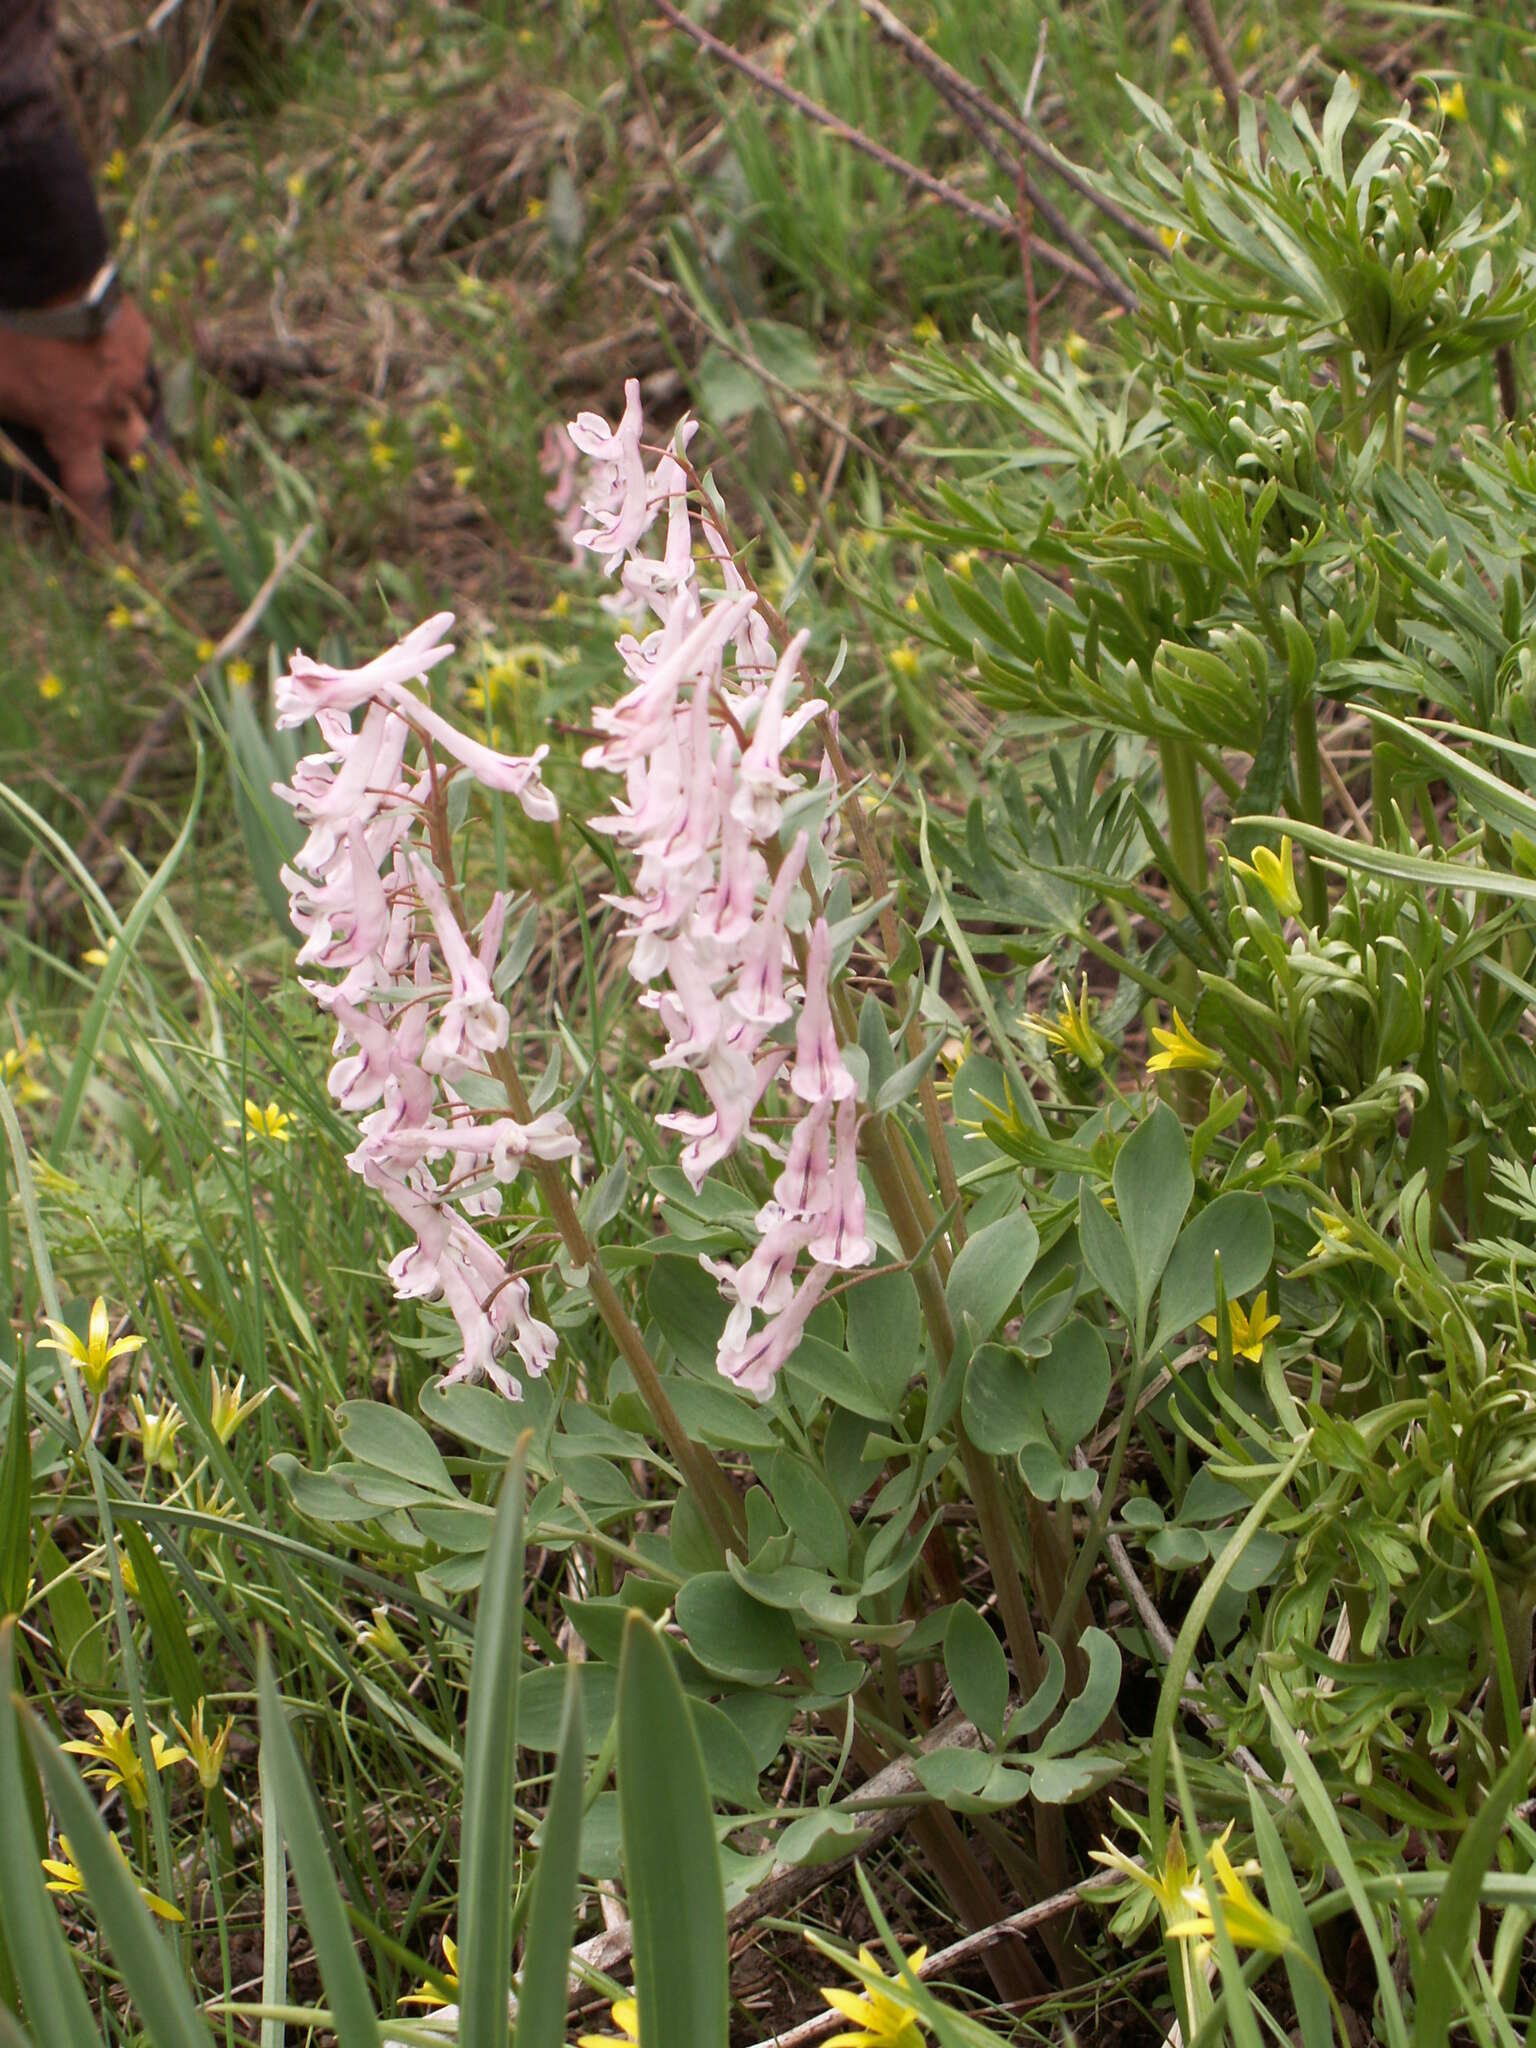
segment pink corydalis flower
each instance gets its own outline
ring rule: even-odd
[[[610,429],[600,415],[582,412],[570,426],[570,439],[593,465],[594,488],[582,505],[592,523],[574,533],[574,542],[614,566],[645,534],[659,508],[659,496],[653,499],[641,449],[643,420],[638,380],[625,382],[625,409],[617,429]]]
[[[857,1092],[854,1078],[843,1062],[831,1012],[829,975],[831,948],[830,935],[825,919],[819,917],[813,926],[806,960],[802,1004],[796,1028],[796,1059],[790,1075],[790,1086],[805,1101],[814,1103],[829,1099],[839,1100]]]
[[[294,653],[288,672],[278,678],[274,687],[275,723],[280,730],[300,726],[324,710],[350,711],[366,704],[390,702],[405,683],[423,679],[432,668],[453,654],[453,646],[441,643],[454,622],[454,614],[446,611],[433,615],[391,648],[358,669],[347,670]]]
[[[718,1371],[743,1390],[765,1400],[772,1392],[779,1371],[798,1347],[808,1318],[823,1297],[832,1273],[830,1267],[814,1265],[789,1302],[759,1332],[751,1332],[751,1309],[742,1304],[729,1316],[717,1357]]]
[[[483,786],[517,796],[529,816],[549,823],[559,810],[539,779],[539,768],[549,749],[543,746],[526,758],[505,755],[465,735],[407,687],[453,653],[455,648],[441,641],[454,622],[454,614],[443,611],[411,631],[399,644],[358,669],[346,670],[294,653],[288,670],[274,685],[275,724],[281,729],[297,726],[324,712],[347,712],[366,704],[373,710],[388,706],[421,735],[435,743],[473,774]]]
[[[836,1160],[828,1199],[819,1216],[816,1234],[810,1238],[806,1249],[813,1260],[843,1270],[851,1270],[873,1262],[877,1249],[866,1231],[866,1200],[859,1174],[857,1144],[857,1103],[852,1093],[838,1101],[836,1112]]]
[[[419,854],[411,860],[416,890],[429,915],[436,946],[449,970],[451,994],[439,1011],[440,1025],[424,1047],[420,1063],[429,1072],[451,1075],[475,1064],[474,1056],[500,1050],[506,1044],[509,1025],[508,1011],[494,996],[491,973],[505,924],[505,902],[499,895],[493,899],[479,952],[472,949],[434,872]]]

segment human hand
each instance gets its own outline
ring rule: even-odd
[[[88,340],[32,335],[0,325],[0,416],[38,431],[58,469],[61,488],[89,526],[104,526],[110,508],[106,456],[127,460],[147,439],[154,402],[149,327],[132,300],[121,300],[100,336]]]

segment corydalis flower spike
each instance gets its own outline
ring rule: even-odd
[[[857,1084],[841,1054],[832,1013],[830,932],[818,918],[798,983],[786,934],[810,842],[805,830],[780,854],[785,805],[805,780],[786,753],[808,722],[828,709],[819,697],[796,698],[808,634],[798,632],[781,654],[711,510],[696,515],[718,585],[706,589],[693,551],[682,463],[669,453],[644,477],[638,392],[631,382],[618,429],[589,414],[572,423],[571,441],[594,465],[586,502],[592,524],[575,538],[620,570],[620,608],[635,625],[616,645],[631,685],[615,704],[592,711],[598,738],[585,764],[624,776],[624,794],[593,824],[636,858],[630,889],[604,898],[621,912],[633,948],[629,967],[669,1038],[654,1067],[691,1070],[710,1108],[669,1110],[657,1123],[685,1138],[679,1163],[692,1186],[745,1142],[779,1154],[781,1140],[752,1125],[764,1092],[779,1084],[779,1119],[791,1108],[788,1156],[755,1226],[759,1242],[742,1264],[704,1260],[733,1306],[716,1358],[721,1372],[761,1396],[795,1346],[831,1275],[872,1259],[857,1161]],[[668,511],[661,559],[640,545],[662,503]],[[831,849],[838,829],[830,787],[821,844]],[[641,635],[644,607],[660,625]],[[820,782],[833,774],[823,749]],[[796,1284],[808,1250],[812,1268]],[[782,1027],[794,1022],[792,1049]]]
[[[432,749],[465,767],[487,787],[516,794],[529,816],[551,820],[557,812],[537,773],[545,749],[523,761],[468,739],[408,689],[452,650],[441,644],[452,617],[442,613],[362,669],[343,671],[296,656],[278,691],[281,724],[316,716],[326,747],[302,761],[278,792],[309,832],[284,875],[295,925],[305,936],[300,962],[342,975],[340,981],[304,983],[338,1026],[328,1085],[340,1108],[360,1115],[359,1142],[347,1160],[410,1229],[414,1240],[391,1260],[387,1271],[399,1298],[442,1298],[458,1325],[461,1349],[447,1380],[484,1378],[514,1399],[521,1388],[502,1358],[510,1351],[534,1374],[554,1357],[555,1334],[532,1314],[529,1290],[479,1232],[500,1207],[499,1184],[515,1177],[524,1161],[573,1158],[579,1142],[560,1111],[548,1111],[524,1125],[506,1117],[485,1123],[453,1080],[488,1073],[488,1060],[506,1045],[510,1019],[493,986],[508,910],[504,895],[493,896],[473,944],[422,845],[443,781]],[[404,767],[412,741],[425,742],[414,777]],[[367,706],[355,732],[349,713]]]

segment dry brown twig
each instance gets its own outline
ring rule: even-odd
[[[679,311],[719,349],[746,368],[770,388],[779,393],[885,473],[895,476],[899,467],[877,447],[852,430],[850,426],[800,390],[795,389],[772,372],[748,346],[722,335],[706,320],[675,285],[651,277],[639,270],[630,270],[630,279],[655,297]]]
[[[861,8],[873,23],[952,103],[962,98],[982,117],[1088,201],[1116,227],[1158,255],[1163,251],[1155,233],[1134,219],[1103,193],[1028,121],[1012,113],[961,72],[951,66],[901,22],[883,0],[860,0]],[[1117,290],[1125,289],[1114,279]]]
[[[662,16],[699,46],[840,139],[950,209],[997,232],[1010,233],[1015,225],[1010,216],[977,200],[896,154],[816,101],[780,79],[685,15],[671,0],[655,0]],[[1091,289],[1104,290],[1101,280],[1081,260],[1051,244],[1036,240],[1033,245],[1034,254],[1043,262]]]
[[[910,1801],[924,1797],[912,1762],[899,1757],[828,1809],[838,1815],[868,1815],[867,1824],[856,1847],[834,1861],[813,1866],[776,1864],[763,1883],[731,1910],[727,1921],[732,1931],[781,1912],[835,1875],[860,1855],[866,1855],[906,1824]],[[572,1959],[589,1970],[611,1972],[630,1958],[633,1947],[632,1927],[626,1922],[576,1946]],[[941,1747],[977,1748],[981,1735],[964,1716],[957,1713],[938,1725],[921,1744],[924,1752]]]
[[[1119,1873],[1105,1873],[1029,1906],[989,1927],[968,1935],[945,1948],[928,1954],[915,1973],[921,1982],[940,1977],[986,1952],[997,1941],[1043,1926],[1076,1910],[1084,1895],[1105,1889],[1121,1881]],[[754,2048],[800,2048],[821,2038],[841,2022],[839,2013],[831,2010],[817,2014],[786,2031],[756,2043]]]
[[[1222,37],[1209,0],[1184,0],[1184,11],[1204,50],[1213,75],[1223,95],[1230,118],[1237,121],[1241,97],[1241,90],[1230,54]]]

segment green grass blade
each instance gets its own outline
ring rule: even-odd
[[[0,1810],[7,1818],[7,1853],[0,1861],[0,1914],[4,1921],[6,1940],[32,2026],[52,2048],[102,2048],[102,2042],[34,1852],[18,1711],[15,1702],[14,1622],[0,1623]]]
[[[25,1603],[31,1568],[31,1453],[25,1360],[18,1350],[3,1458],[0,1462],[0,1614],[18,1614]]]
[[[1260,1788],[1250,1779],[1248,1790],[1257,1851],[1269,1905],[1290,1931],[1305,1960],[1283,1958],[1301,2036],[1301,2048],[1333,2048],[1333,2024],[1321,1961],[1313,1929],[1275,1822],[1266,1808]]]
[[[564,2048],[573,1910],[576,1893],[582,1817],[584,1754],[579,1665],[569,1665],[559,1735],[559,1756],[542,1833],[519,1986],[517,2048]]]
[[[60,1830],[69,1837],[73,1860],[83,1876],[88,1897],[139,2018],[156,2048],[208,2048],[209,2036],[189,1993],[175,1952],[157,1927],[130,1869],[119,1854],[89,1792],[49,1734],[34,1720],[27,1730]]]
[[[1263,815],[1244,816],[1244,826],[1259,832],[1287,833],[1297,845],[1344,871],[1357,871],[1380,879],[1402,881],[1423,889],[1441,888],[1487,894],[1530,902],[1536,901],[1536,878],[1462,861],[1424,855],[1403,853],[1391,848],[1352,840],[1302,821]]]
[[[152,1733],[132,1625],[128,1615],[110,1503],[108,1467],[91,1436],[80,1370],[67,1361],[62,1368],[63,1388],[83,1451],[94,1505],[104,1540],[121,1661],[140,1755],[148,1758],[152,1750]],[[27,1146],[8,1091],[0,1086],[0,1127],[11,1155],[17,1199],[23,1215],[37,1288],[47,1315],[60,1322],[63,1315]],[[165,1796],[157,1770],[146,1773],[150,1823],[162,1891],[171,1888],[173,1866]]]
[[[122,1522],[120,1533],[134,1576],[140,1606],[150,1626],[153,1647],[152,1662],[182,1719],[190,1718],[206,1688],[169,1577],[142,1529],[130,1520]]]
[[[67,1152],[117,993],[140,938],[189,843],[200,806],[206,767],[204,750],[199,743],[196,753],[196,780],[182,828],[124,923],[120,939],[110,950],[93,997],[83,1019],[75,1054],[63,1089],[47,1156],[52,1165],[59,1166]]]
[[[1225,2039],[1225,2028],[1230,2028],[1232,2048],[1263,2048],[1250,1985],[1245,1979],[1227,1924],[1219,1888],[1210,1863],[1208,1845],[1203,1844],[1198,1817],[1177,1740],[1173,1741],[1170,1755],[1186,1836],[1191,1850],[1198,1850],[1200,1876],[1214,1928],[1214,1948],[1225,2005],[1224,2029],[1215,2039]],[[1203,2037],[1208,2029],[1202,2024],[1197,2040]],[[1165,1941],[1165,1949],[1171,1945],[1171,1937]]]
[[[313,1793],[278,1694],[265,1641],[259,1654],[258,1689],[263,1756],[268,1759],[277,1820],[285,1841],[325,1989],[339,2048],[377,2048],[377,2021],[334,1870],[331,1865]]]
[[[506,2048],[511,1970],[511,1910],[515,1847],[514,1814],[517,1735],[517,1692],[522,1653],[523,1518],[526,1460],[531,1431],[520,1440],[503,1478],[478,1609],[465,1737],[463,1842],[459,1876],[458,1939],[461,1957],[460,2048]]]
[[[1298,1443],[1284,1467],[1279,1470],[1233,1532],[1211,1570],[1205,1576],[1185,1618],[1164,1676],[1151,1745],[1148,1781],[1149,1819],[1155,1861],[1161,1862],[1165,1852],[1167,1833],[1164,1803],[1167,1772],[1185,1680],[1193,1662],[1197,1643],[1222,1587],[1275,1502],[1306,1457],[1311,1441],[1309,1433]]]
[[[1529,1731],[1512,1753],[1462,1837],[1452,1860],[1445,1887],[1423,1942],[1415,1984],[1415,2048],[1444,2048],[1458,2014],[1457,1974],[1476,1923],[1483,1879],[1494,1863],[1509,1809],[1526,1794],[1536,1767],[1536,1731]]]
[[[624,1873],[634,1933],[634,1970],[642,2048],[727,2048],[729,2003],[727,1931],[724,1894],[705,1770],[680,1681],[661,1636],[641,1613],[628,1617],[623,1641],[617,1715],[617,1765]]]
[[[1261,1690],[1275,1740],[1281,1751],[1300,1800],[1318,1836],[1319,1843],[1342,1879],[1376,1966],[1382,2013],[1390,2048],[1409,2048],[1410,2038],[1380,1929],[1332,1802],[1312,1762],[1266,1687]]]
[[[287,2001],[288,1931],[288,1894],[285,1863],[280,1832],[274,1825],[263,1829],[263,1944],[261,1993],[263,2006],[275,2009]],[[272,1791],[269,1759],[264,1750],[258,1760],[258,1781],[262,1812],[271,1815],[277,1805]],[[286,2048],[286,2023],[274,2017],[261,2020],[260,2048]]]

